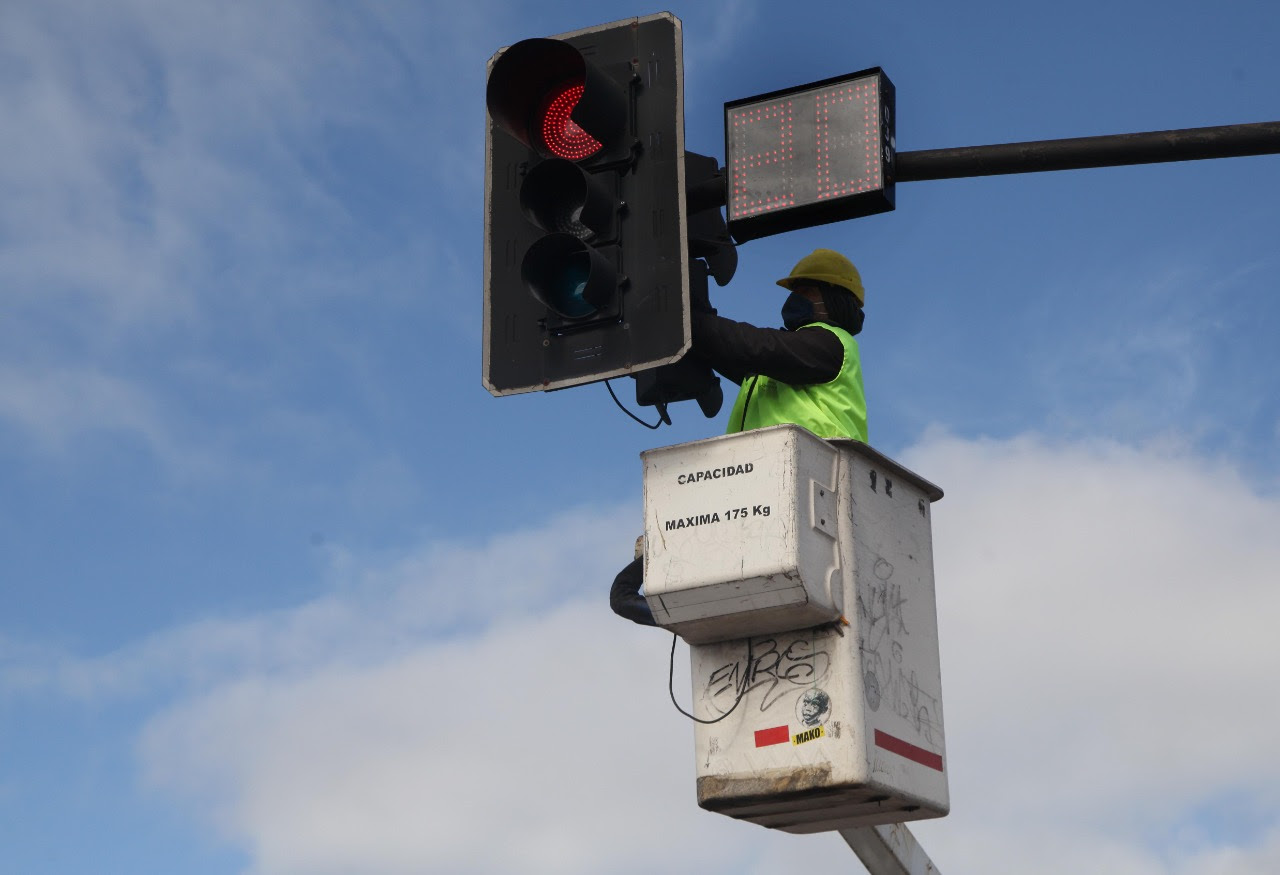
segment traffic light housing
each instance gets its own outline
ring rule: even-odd
[[[484,384],[493,395],[556,389],[633,373],[678,360],[690,347],[689,287],[683,128],[683,71],[680,21],[667,12],[543,38],[523,40],[497,53],[490,61],[487,89],[485,253]]]

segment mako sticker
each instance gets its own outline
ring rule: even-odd
[[[792,736],[792,741],[793,745],[797,746],[805,743],[825,736],[825,731],[823,725],[819,725],[811,729],[803,731]]]

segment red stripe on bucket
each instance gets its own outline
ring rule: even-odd
[[[877,729],[874,734],[874,742],[876,746],[938,771],[943,771],[943,760],[941,755],[932,752],[886,733]],[[757,746],[759,746],[758,736],[757,732]]]

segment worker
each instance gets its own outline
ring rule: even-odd
[[[862,330],[865,294],[859,272],[848,258],[830,249],[819,249],[799,260],[789,275],[776,283],[791,292],[780,309],[784,328],[760,328],[696,309],[693,315],[694,351],[726,377],[741,387],[729,418],[727,434],[785,423],[795,423],[824,438],[849,438],[867,441],[867,414],[859,352],[855,336]]]
[[[790,291],[781,308],[783,328],[762,328],[718,316],[707,301],[695,302],[693,317],[693,352],[707,361],[715,370],[741,387],[728,420],[727,434],[787,423],[798,424],[822,438],[848,438],[867,442],[867,414],[859,351],[855,336],[863,329],[865,293],[859,272],[848,258],[833,250],[820,248],[800,260],[777,284]],[[656,625],[640,590],[643,582],[643,553],[638,542],[636,559],[620,572],[611,588],[610,606],[621,616],[644,625]]]

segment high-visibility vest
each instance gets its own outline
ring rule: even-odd
[[[849,438],[867,442],[866,403],[858,345],[853,336],[844,329],[824,323],[812,323],[803,327],[820,327],[834,333],[844,348],[842,367],[836,377],[825,383],[792,385],[759,374],[742,379],[740,390],[730,415],[727,434],[787,423],[798,424],[822,438]]]

